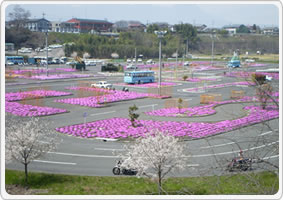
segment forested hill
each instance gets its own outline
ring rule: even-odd
[[[88,34],[57,33],[51,32],[48,36],[48,43],[51,44],[57,43],[61,44],[68,43],[65,46],[65,52],[66,56],[70,56],[73,52],[77,52],[80,57],[87,52],[91,57],[104,58],[110,58],[112,53],[117,53],[120,58],[130,57],[134,57],[135,47],[137,50],[137,54],[142,54],[146,57],[153,58],[153,57],[157,58],[159,50],[159,38],[153,33],[148,33],[136,31],[130,32],[121,32],[118,38],[112,37]],[[214,39],[214,54],[231,54],[238,48],[242,53],[247,51],[253,53],[260,51],[266,53],[279,53],[279,36],[273,36],[245,34],[232,36],[218,34]],[[168,57],[170,57],[178,50],[179,55],[182,55],[185,50],[186,42],[188,37],[188,52],[193,54],[196,53],[211,54],[212,40],[209,34],[198,34],[194,31],[185,34],[179,33],[167,33],[162,40],[162,54],[164,54]],[[44,33],[35,33],[27,30],[20,32],[9,29],[5,31],[6,35],[5,41],[15,43],[17,48],[23,47],[30,47],[35,48],[45,46],[45,38]]]

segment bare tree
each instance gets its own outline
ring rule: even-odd
[[[37,118],[19,119],[15,117],[6,115],[6,120],[5,127],[6,125],[5,138],[5,150],[6,161],[14,160],[23,164],[25,168],[25,183],[28,184],[28,164],[34,160],[42,156],[49,151],[53,150],[57,145],[60,141],[58,138],[50,128],[50,124]]]
[[[126,154],[120,155],[123,160],[122,166],[128,168],[136,169],[138,171],[137,176],[143,175],[152,178],[158,178],[158,191],[160,195],[163,190],[162,186],[162,182],[166,176],[172,171],[178,169],[183,169],[185,166],[184,148],[184,144],[178,141],[180,140],[174,137],[167,133],[163,133],[158,131],[155,131],[148,134],[144,137],[141,137],[136,140],[134,144],[125,146]]]
[[[25,23],[31,15],[30,12],[25,10],[18,5],[15,5],[13,9],[13,12],[10,12],[8,15],[11,21],[11,22],[16,28],[17,30],[19,27],[23,27]]]

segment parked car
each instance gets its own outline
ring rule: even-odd
[[[187,60],[185,63],[184,61],[184,66],[189,66],[190,64]]]
[[[149,64],[154,64],[154,61],[151,59],[149,59],[149,61],[148,59],[146,63]]]
[[[142,63],[142,59],[140,57],[137,61],[138,63]]]
[[[127,66],[126,69],[135,69],[139,68],[135,65],[130,64],[130,65]]]
[[[74,65],[78,62],[74,61],[69,61],[71,62],[67,62],[66,65]]]
[[[91,87],[105,88],[109,88],[107,89],[112,88],[112,84],[107,83],[107,81],[99,81],[98,83],[92,84],[91,83]]]
[[[127,63],[131,63],[131,59],[127,59]]]
[[[5,64],[8,66],[10,66],[14,65],[14,63],[9,61]]]
[[[96,66],[96,61],[85,61],[86,66]]]

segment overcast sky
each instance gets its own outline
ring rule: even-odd
[[[138,4],[138,1],[134,4],[52,4],[18,4],[23,8],[30,11],[31,15],[31,18],[42,18],[42,13],[45,13],[45,18],[50,21],[65,21],[74,17],[78,18],[97,19],[106,19],[111,22],[115,22],[121,20],[137,20],[145,24],[156,22],[166,22],[170,24],[176,24],[181,22],[195,24],[205,24],[209,27],[222,27],[223,25],[236,24],[240,24],[251,25],[256,24],[262,26],[279,26],[279,11],[276,5],[270,4],[266,0],[265,4],[183,4],[169,4],[164,2],[164,4]],[[14,4],[10,4],[6,9],[6,20],[10,20],[7,16],[9,12],[13,11]]]

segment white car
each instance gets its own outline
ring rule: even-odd
[[[127,59],[127,63],[131,63],[131,59]]]
[[[140,57],[137,61],[138,63],[142,63],[142,59]]]
[[[148,59],[146,63],[149,64],[154,64],[154,61],[151,59],[149,59],[149,61]]]
[[[189,66],[190,64],[188,61],[186,62],[184,62],[184,66]]]
[[[86,66],[96,66],[96,61],[85,61]]]
[[[138,67],[134,65],[131,64],[127,66],[126,69],[137,69]]]
[[[15,64],[13,62],[9,62],[9,60],[6,64],[7,66],[11,66]]]
[[[107,89],[112,88],[112,84],[107,83],[107,81],[99,81],[98,83],[92,84],[91,83],[91,87],[105,88],[109,88]]]
[[[78,62],[74,61],[69,61],[71,62],[67,62],[66,65],[74,65]]]

